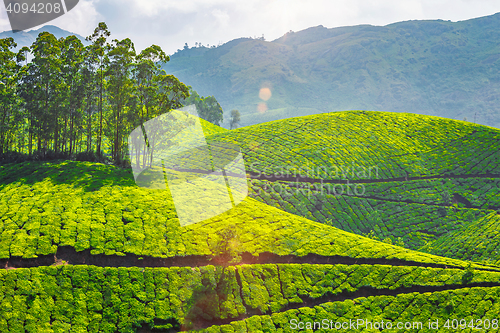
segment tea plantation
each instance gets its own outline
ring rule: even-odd
[[[240,145],[248,173],[249,197],[232,209],[202,222],[181,227],[170,191],[137,187],[131,171],[99,163],[70,161],[30,162],[0,165],[0,313],[0,332],[292,332],[296,331],[403,332],[500,331],[500,247],[498,240],[500,197],[500,130],[469,123],[419,115],[361,111],[350,111],[288,119],[228,131],[204,127],[209,142]],[[356,321],[370,322],[413,323],[412,328],[378,329],[364,325],[337,329],[333,325]],[[437,322],[440,328],[431,331],[429,324]]]
[[[214,322],[223,322],[228,324],[210,328],[208,332],[232,331],[231,326],[239,327],[241,323],[230,323],[235,319],[252,316],[244,326],[246,332],[289,330],[286,318],[303,312],[313,319],[322,314],[314,312],[324,307],[332,307],[330,300],[345,299],[336,311],[331,312],[327,317],[342,318],[354,318],[359,315],[378,316],[385,319],[404,318],[415,310],[407,308],[412,302],[414,307],[431,304],[418,311],[419,318],[442,316],[445,310],[472,318],[476,312],[480,318],[493,315],[491,307],[498,299],[498,288],[477,287],[471,288],[466,285],[498,284],[500,273],[473,271],[471,279],[466,280],[464,270],[403,266],[397,267],[385,265],[352,265],[269,264],[225,267],[122,268],[83,266],[43,267],[3,271],[0,275],[1,290],[3,294],[0,325],[2,331],[63,332],[71,331],[82,332],[132,332],[140,326],[149,326],[187,330],[210,326]],[[386,297],[370,297],[366,300],[349,299],[359,293],[387,294]],[[447,293],[422,294],[411,292],[419,288],[430,290],[446,289]],[[315,303],[319,305],[308,312],[302,305]],[[357,309],[348,309],[348,303],[362,305]],[[431,313],[432,306],[443,313]],[[260,328],[264,322],[268,329]],[[464,299],[463,294],[473,294]]]
[[[467,122],[427,116],[402,113],[359,111],[346,111],[294,118],[245,127],[235,130],[214,135],[212,139],[234,143],[242,146],[248,171],[265,177],[290,178],[333,179],[346,180],[408,178],[414,177],[500,174],[500,156],[498,149],[500,142],[500,130]]]
[[[361,111],[351,111],[297,118],[263,124],[216,135],[219,140],[231,140],[235,137],[245,143],[245,158],[248,170],[252,171],[251,197],[282,210],[351,232],[394,243],[400,238],[407,248],[422,250],[441,255],[452,237],[440,241],[441,237],[478,224],[486,215],[499,213],[500,206],[500,130],[464,122],[427,116]],[[463,259],[500,262],[500,253],[490,247],[487,255],[454,255],[455,251],[447,252],[447,256]],[[434,241],[439,243],[441,250],[431,245]],[[277,132],[271,139],[268,131]],[[431,133],[423,129],[434,128]],[[481,236],[470,241],[482,240]]]

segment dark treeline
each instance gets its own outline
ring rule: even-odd
[[[97,159],[107,156],[120,165],[126,159],[128,133],[153,118],[189,103],[197,105],[201,117],[217,125],[222,121],[222,109],[212,96],[205,98],[201,97],[172,75],[167,75],[161,66],[170,59],[159,46],[153,45],[137,54],[131,39],[110,40],[110,33],[105,23],[100,23],[91,36],[86,38],[90,45],[86,46],[75,36],[59,39],[47,32],[41,32],[31,47],[23,47],[17,54],[11,50],[17,46],[12,38],[0,39],[0,154],[5,161],[6,156],[21,156],[25,158],[40,159],[75,156]]]

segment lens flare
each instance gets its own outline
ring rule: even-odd
[[[260,113],[265,113],[268,109],[267,104],[263,102],[261,103],[259,103],[257,107],[257,111]]]
[[[272,94],[270,88],[264,87],[265,88],[261,88],[259,92],[259,98],[265,101],[267,101],[271,98]]]

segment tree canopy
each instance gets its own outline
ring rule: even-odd
[[[41,32],[30,48],[23,47],[17,54],[11,50],[17,46],[12,38],[0,39],[0,153],[4,157],[12,153],[37,159],[41,158],[76,156],[84,159],[88,158],[99,159],[106,156],[121,164],[128,155],[128,134],[149,120],[184,105],[195,104],[201,118],[218,125],[222,122],[223,114],[221,106],[213,96],[201,97],[172,75],[168,75],[161,67],[171,59],[159,46],[153,45],[137,53],[131,39],[110,40],[111,35],[106,24],[101,21],[91,36],[85,38],[90,44],[86,46],[75,36],[58,39],[49,32]],[[26,61],[29,53],[31,61]]]
[[[189,97],[184,100],[184,105],[195,105],[198,111],[199,117],[212,123],[216,125],[220,125],[223,120],[223,112],[222,108],[215,98],[214,96],[202,97],[195,91],[189,86]]]

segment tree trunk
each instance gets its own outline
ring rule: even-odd
[[[6,131],[5,121],[7,113],[6,107],[4,105],[3,110],[5,112],[3,112],[1,124],[0,136],[0,153],[5,153],[4,148],[6,136],[7,129]]]
[[[102,70],[101,68],[100,79],[100,85],[99,104],[99,129],[97,141],[97,154],[101,156],[101,144],[102,136],[103,116],[102,108],[103,90],[103,83]]]
[[[91,121],[91,110],[92,102],[90,101],[88,102],[87,115],[87,153],[89,153],[90,152],[92,147],[91,146],[92,142],[91,141],[91,130],[92,126]]]
[[[121,107],[121,103],[120,101],[117,107],[116,124],[115,136],[114,140],[114,144],[115,148],[114,147],[115,155],[114,154],[115,161],[119,161],[120,155],[120,149],[119,145],[120,145],[119,137],[119,133],[120,129],[119,127],[120,119]]]
[[[69,152],[70,155],[73,154],[74,140],[74,132],[73,130],[74,126],[74,121],[72,112],[70,112],[70,132],[69,137],[70,141]]]

